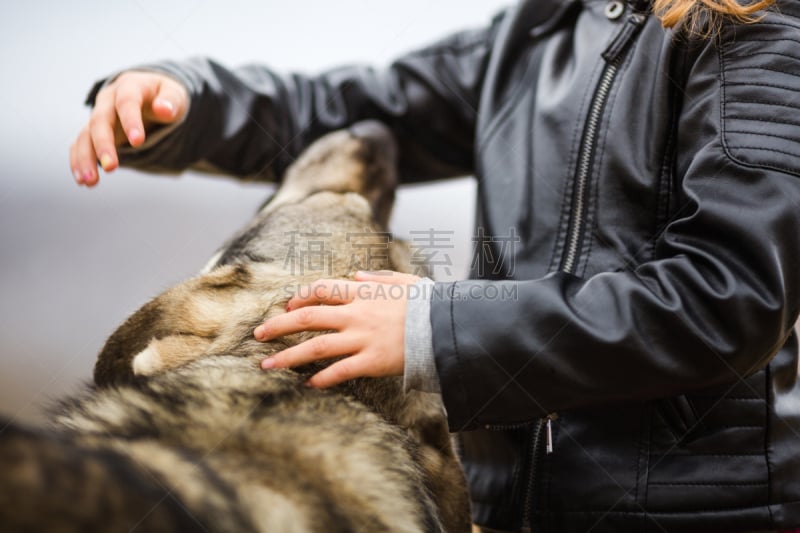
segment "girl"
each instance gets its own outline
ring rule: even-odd
[[[230,70],[205,59],[149,65],[99,83],[91,93],[92,117],[71,148],[71,165],[78,184],[97,184],[96,160],[108,172],[121,163],[148,170],[210,169],[274,180],[301,149],[323,133],[371,117],[390,125],[401,145],[401,173],[407,182],[473,173],[479,181],[478,242],[470,280],[442,284],[398,274],[360,273],[355,282],[322,280],[290,301],[287,313],[265,323],[253,333],[262,340],[305,329],[336,330],[264,361],[264,369],[293,366],[320,358],[348,356],[312,378],[310,384],[323,388],[353,377],[404,374],[409,388],[441,392],[451,429],[458,432],[472,497],[474,522],[489,531],[775,531],[800,527],[800,392],[795,324],[800,296],[800,7],[795,0],[739,2],[735,0],[541,0],[520,2],[480,30],[462,32],[402,58],[383,71],[349,66],[314,77],[281,77],[264,66]],[[386,283],[416,286],[398,298],[368,298],[357,287]]]

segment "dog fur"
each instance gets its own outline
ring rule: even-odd
[[[245,228],[224,245],[200,275],[165,291],[138,310],[112,334],[96,360],[94,385],[55,408],[52,429],[30,429],[8,423],[0,436],[0,522],[6,530],[86,531],[90,530],[351,532],[470,531],[467,487],[449,435],[439,396],[403,390],[401,378],[357,379],[325,391],[304,387],[305,380],[328,362],[291,370],[260,371],[258,364],[265,356],[319,334],[310,331],[263,343],[253,340],[254,327],[281,312],[295,290],[321,277],[348,278],[356,269],[409,271],[408,252],[385,233],[395,188],[395,146],[386,128],[374,123],[363,123],[317,140],[286,173],[282,187]]]

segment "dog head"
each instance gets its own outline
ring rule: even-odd
[[[390,269],[408,271],[407,253],[385,230],[391,210],[396,182],[396,151],[394,143],[386,128],[376,123],[361,123],[348,130],[331,133],[314,142],[287,171],[280,189],[262,208],[253,220],[222,248],[200,275],[167,290],[150,301],[132,315],[112,334],[99,354],[94,371],[95,383],[105,385],[129,381],[138,375],[150,375],[183,365],[200,358],[216,355],[235,355],[259,359],[319,333],[302,333],[263,343],[253,340],[253,329],[268,318],[284,311],[286,303],[298,288],[320,278],[348,278],[357,270]]]
[[[312,143],[286,171],[279,191],[262,208],[262,212],[267,213],[287,204],[295,203],[317,192],[355,193],[365,198],[371,206],[374,219],[382,227],[387,228],[397,184],[397,145],[390,131],[381,123],[374,121],[362,121],[345,130],[340,130],[324,136]]]

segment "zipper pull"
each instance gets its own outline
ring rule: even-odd
[[[642,28],[646,20],[646,16],[640,13],[633,13],[627,19],[624,25],[611,42],[602,54],[603,59],[608,63],[613,63],[617,61]]]
[[[552,420],[557,419],[557,413],[552,413],[547,416],[546,425],[546,454],[550,454],[553,453]]]

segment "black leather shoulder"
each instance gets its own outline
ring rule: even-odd
[[[726,152],[735,162],[748,166],[770,168],[800,176],[800,19],[771,11],[758,23],[725,26],[721,35],[719,51],[722,87],[721,106],[722,135]]]
[[[784,16],[792,17],[796,19],[800,19],[800,0],[780,0],[770,9],[776,14]]]

